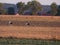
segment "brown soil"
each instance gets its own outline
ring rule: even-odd
[[[30,38],[43,39],[59,39],[60,41],[60,27],[43,27],[39,26],[41,27],[37,26],[39,27],[35,26],[37,27],[29,26],[15,26],[9,25],[11,26],[0,26],[0,36],[3,37],[10,37],[11,35],[11,37],[24,38]],[[56,16],[58,17],[52,16],[54,17],[50,16],[40,16],[42,17],[38,16],[9,16],[11,17],[7,16],[0,16],[0,20],[4,20],[2,21],[7,20],[5,21],[10,20],[11,20],[15,21],[13,20],[18,21],[16,20],[21,21],[42,21],[55,22],[60,22],[60,17]]]

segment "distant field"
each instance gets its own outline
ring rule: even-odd
[[[29,16],[17,15],[2,15],[4,16],[0,15],[0,20],[10,20],[14,21],[12,20],[21,21],[56,21],[60,22],[59,19],[60,21],[60,17],[58,16]]]

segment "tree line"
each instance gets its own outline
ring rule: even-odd
[[[31,11],[30,15],[38,15],[38,12],[42,10],[42,6],[41,3],[35,0],[34,0],[27,2],[27,4],[23,3],[25,2],[19,2],[15,5],[17,5],[18,14],[20,15],[24,15],[23,14],[25,10],[30,10]],[[50,9],[47,13],[53,16],[55,16],[58,15],[56,16],[60,15],[60,4],[59,6],[54,2],[50,5],[51,9],[51,11]],[[3,6],[4,6],[1,2],[0,5],[0,14],[7,14],[7,10],[6,9],[5,10]],[[13,10],[12,9],[12,11],[13,11]]]

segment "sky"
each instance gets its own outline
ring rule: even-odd
[[[60,0],[36,0],[38,1],[43,5],[49,5],[53,2],[56,2],[57,5],[60,5]],[[16,3],[21,1],[27,3],[28,1],[32,1],[30,0],[0,0],[1,3],[7,3],[16,4]]]

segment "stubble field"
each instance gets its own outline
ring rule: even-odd
[[[3,43],[7,43],[8,42],[8,44],[11,44],[12,45],[12,44],[15,45],[14,40],[18,42],[16,42],[16,45],[19,45],[19,43],[22,45],[60,45],[59,43],[60,41],[58,42],[57,40],[60,40],[60,17],[57,16],[17,16],[16,14],[15,16],[10,16],[10,15],[8,16],[8,15],[3,15],[3,16],[0,16],[0,37],[16,37],[16,38],[19,38],[16,40],[16,39],[12,39],[12,42],[11,39],[4,39],[2,38],[2,39],[0,39],[0,40],[3,40],[0,42],[3,45]],[[25,25],[25,21],[26,21],[30,23],[31,22],[31,24],[30,25]],[[25,43],[21,44],[22,42],[20,43],[20,40],[22,40],[23,37],[23,40],[25,40]],[[13,23],[12,24],[9,24],[9,21],[12,21]],[[21,24],[18,24],[18,22],[21,22],[22,21],[22,23]],[[18,25],[15,25],[15,21]],[[42,23],[38,24],[38,22],[42,22]],[[46,41],[52,39],[52,41]],[[11,42],[9,43],[9,40],[10,40]],[[43,39],[43,40],[40,40],[40,39]],[[37,43],[35,43],[36,41]],[[42,44],[40,44],[42,42]],[[45,44],[43,44],[44,42]],[[17,21],[19,21],[17,22]],[[21,25],[21,24],[23,24]],[[35,24],[37,24],[35,25]],[[18,40],[18,39],[20,39]],[[35,40],[35,39],[37,39]],[[53,40],[53,39],[55,39]],[[4,41],[4,40],[6,40]],[[44,41],[45,40],[45,42]],[[28,41],[26,42],[26,41]],[[32,41],[34,41],[32,42]],[[37,41],[39,41],[37,42]],[[42,41],[40,42],[40,41]],[[23,22],[24,22],[24,23]],[[36,22],[36,23],[35,23]],[[34,25],[33,24],[34,24]],[[43,24],[43,25],[42,24]],[[19,26],[18,26],[19,25]],[[30,42],[29,42],[30,41]],[[56,41],[57,41],[57,42]],[[13,42],[13,43],[12,43]],[[32,42],[32,43],[31,42]],[[34,42],[34,43],[33,43]],[[38,42],[39,42],[39,43]],[[28,44],[29,43],[29,44]],[[49,44],[48,44],[49,43]],[[52,44],[51,44],[52,43]],[[6,44],[7,45],[7,44]]]

